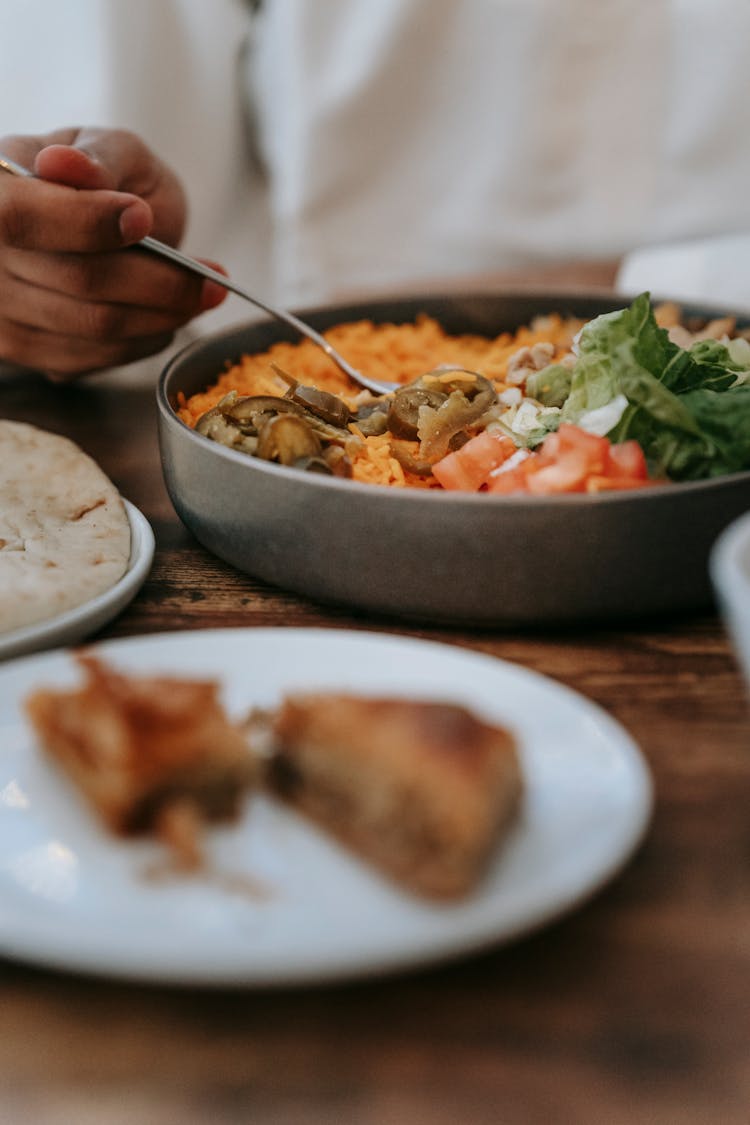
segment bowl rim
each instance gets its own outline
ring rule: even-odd
[[[403,488],[311,473],[251,457],[203,437],[180,419],[169,398],[167,386],[176,368],[192,355],[220,339],[275,323],[272,317],[263,316],[256,319],[240,321],[190,341],[168,358],[161,371],[155,388],[159,415],[165,425],[177,428],[181,438],[195,443],[204,451],[209,445],[211,454],[251,471],[313,487],[342,492],[342,496],[391,496],[403,503],[475,504],[486,510],[491,505],[498,507],[527,507],[531,502],[537,511],[549,507],[593,507],[632,503],[636,497],[644,502],[658,502],[666,497],[691,495],[731,484],[750,486],[750,469],[694,481],[672,482],[636,489],[534,496],[526,494],[493,494],[423,488]],[[390,293],[313,306],[293,311],[302,319],[363,306],[377,307],[405,301],[411,304],[445,302],[460,300],[528,300],[561,304],[591,301],[617,306],[617,302],[628,303],[633,297],[596,290],[518,288],[416,293]],[[651,295],[652,304],[673,302],[688,310],[688,315],[733,316],[750,324],[750,310],[731,309],[702,302],[679,300],[666,296]]]

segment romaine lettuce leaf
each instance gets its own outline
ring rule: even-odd
[[[679,348],[656,323],[647,292],[636,298],[629,307],[596,318],[583,327],[578,344],[578,356],[568,397],[562,409],[561,420],[576,423],[585,415],[624,395],[628,404],[608,436],[613,442],[636,439],[646,454],[653,473],[679,479],[695,479],[750,468],[750,385],[746,380],[747,368],[718,341],[701,341],[688,350]]]
[[[687,392],[681,397],[697,422],[701,430],[713,447],[713,455],[699,476],[711,476],[738,471],[750,467],[750,384],[741,384],[720,392],[706,387]]]
[[[661,378],[662,382],[672,391],[677,394],[687,391],[703,388],[721,391],[729,388],[738,381],[738,377],[747,371],[747,367],[734,361],[727,346],[717,340],[703,340],[695,343],[688,351],[678,348],[675,355],[665,368]]]

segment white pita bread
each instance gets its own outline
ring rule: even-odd
[[[118,490],[92,459],[68,439],[22,423],[0,420],[0,633],[45,620],[88,601],[115,584],[127,569],[130,553],[130,525]]]

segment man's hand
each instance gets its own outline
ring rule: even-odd
[[[180,242],[186,219],[185,196],[176,175],[133,134],[121,130],[67,129],[39,137],[0,137],[0,151],[32,170],[37,178],[17,178],[0,170],[0,360],[37,369],[62,379],[130,362],[162,350],[170,341],[175,330],[199,313],[220,304],[226,291],[138,249],[123,251],[149,233],[173,246]]]

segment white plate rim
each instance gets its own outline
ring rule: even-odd
[[[748,603],[747,591],[750,580],[747,571],[743,568],[741,560],[750,543],[750,508],[745,514],[732,521],[717,538],[712,548],[709,563],[710,574],[716,591],[725,601],[728,606],[732,606],[737,613],[747,609]]]
[[[750,688],[750,565],[750,509],[727,526],[714,543],[709,556],[709,572],[727,632],[733,644],[739,667],[744,674],[746,690]]]
[[[439,642],[368,631],[287,627],[275,628],[252,627],[154,634],[103,641],[94,647],[106,657],[128,656],[147,646],[214,642],[218,645],[244,634],[262,643],[266,635],[283,635],[292,643],[302,636],[334,645],[340,640],[366,645],[407,647],[414,651],[443,650],[476,667],[493,665],[500,677],[534,685],[561,704],[578,709],[586,724],[593,724],[618,755],[632,789],[629,808],[606,855],[587,859],[586,874],[555,899],[510,919],[475,921],[456,937],[425,942],[421,948],[384,948],[379,955],[353,956],[336,965],[325,956],[300,964],[282,962],[258,966],[251,961],[220,965],[209,963],[201,952],[193,961],[179,956],[173,962],[164,948],[155,949],[137,962],[126,954],[102,946],[103,938],[81,940],[80,927],[57,926],[52,936],[48,920],[26,916],[0,903],[0,954],[46,967],[147,983],[212,987],[281,987],[339,982],[429,966],[507,944],[561,918],[591,898],[621,871],[644,837],[652,815],[654,795],[650,771],[641,751],[626,730],[603,709],[577,692],[538,672],[478,651]],[[50,665],[65,660],[67,653],[58,651],[14,660],[6,669]],[[0,667],[0,709],[2,704],[2,681],[5,669]],[[471,909],[473,898],[466,909],[462,904],[449,910]]]
[[[148,520],[134,504],[123,498],[123,502],[130,526],[131,550],[126,571],[112,586],[95,597],[54,616],[21,628],[0,634],[0,661],[49,648],[72,643],[83,638],[112,620],[133,598],[143,584],[151,568],[155,547],[154,533]]]

